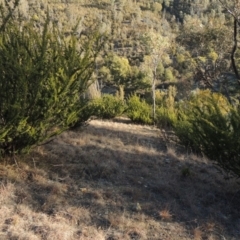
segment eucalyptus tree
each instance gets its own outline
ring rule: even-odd
[[[114,54],[109,54],[108,58],[106,60],[106,65],[108,66],[103,66],[100,70],[101,76],[105,78],[105,82],[107,82],[114,86],[118,87],[119,91],[119,93],[122,93],[121,97],[124,98],[124,93],[125,89],[128,93],[134,92],[138,90],[144,90],[148,89],[150,85],[146,78],[146,72],[139,68],[135,66],[131,66],[127,57],[117,56],[119,55],[112,53]]]
[[[227,26],[227,22],[225,25],[221,22],[219,17],[211,18],[211,21],[206,25],[202,24],[199,18],[195,23],[192,19],[186,18],[182,32],[177,36],[177,41],[180,46],[183,46],[186,51],[185,57],[190,63],[191,68],[187,67],[188,70],[192,72],[193,76],[193,79],[198,87],[208,88],[215,91],[217,90],[220,91],[230,99],[229,92],[229,81],[224,77],[226,73],[230,71],[231,63],[230,59],[231,55],[231,47],[232,41],[229,37],[232,33],[232,29]]]
[[[233,46],[231,53],[231,59],[232,67],[237,79],[239,86],[240,84],[240,75],[239,70],[236,63],[236,54],[238,47],[238,37],[240,25],[240,0],[219,0],[220,3],[223,7],[233,18],[233,37],[234,41]]]
[[[145,43],[146,49],[148,53],[147,58],[148,56],[148,62],[150,69],[151,67],[152,75],[152,89],[153,109],[153,119],[155,120],[156,103],[155,98],[155,92],[157,76],[157,71],[159,66],[163,59],[164,54],[166,54],[170,47],[170,45],[171,39],[158,33],[153,30],[152,30],[143,36],[143,39]]]

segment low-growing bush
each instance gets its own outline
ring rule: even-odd
[[[187,102],[185,102],[179,110],[178,117],[179,118],[174,127],[175,131],[181,142],[183,144],[195,150],[203,153],[212,160],[216,161],[217,164],[225,170],[240,176],[240,106],[232,106],[222,94],[212,93],[209,91],[199,91]]]
[[[86,113],[87,111],[89,115],[93,115],[104,119],[109,119],[122,115],[125,110],[126,107],[124,101],[119,97],[108,94],[104,94],[101,98],[97,98],[93,100],[90,102],[85,110]]]
[[[171,108],[169,109],[165,107],[157,107],[156,112],[156,123],[158,127],[164,128],[169,127],[171,128],[176,124],[177,120],[177,109],[175,108]]]
[[[87,36],[83,39],[77,39],[74,28],[66,40],[65,34],[60,32],[50,20],[49,15],[43,25],[40,24],[41,29],[37,29],[34,21],[23,22],[16,18],[6,11],[1,11],[0,28],[0,97],[0,151],[5,154],[21,152],[28,150],[33,146],[61,132],[79,120],[79,114],[81,110],[80,96],[88,87],[90,79],[94,70],[96,56],[101,47],[100,38],[99,34],[94,34]]]
[[[156,122],[159,127],[173,127],[177,120],[177,104],[175,101],[176,93],[177,95],[176,87],[172,86],[170,86],[167,91],[163,92],[160,91],[156,92],[157,105],[156,114]]]
[[[151,124],[153,123],[152,116],[152,110],[151,106],[146,103],[145,100],[141,100],[137,95],[132,95],[127,101],[127,112],[126,110],[127,115],[133,122],[147,124]]]

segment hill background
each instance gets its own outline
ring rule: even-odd
[[[98,80],[98,91],[104,91],[104,87],[109,86],[118,89],[121,84],[127,93],[138,91],[145,94],[150,91],[154,74],[156,82],[156,87],[160,89],[167,89],[169,84],[177,87],[179,99],[187,96],[191,90],[197,87],[213,87],[219,89],[212,82],[217,81],[227,72],[232,72],[230,65],[230,54],[233,44],[229,36],[233,35],[232,17],[218,0],[192,1],[163,0],[153,1],[116,0],[94,1],[28,1],[22,0],[19,9],[24,19],[35,19],[37,27],[41,28],[41,23],[48,12],[51,18],[57,25],[60,30],[65,29],[66,36],[79,19],[78,34],[82,35],[91,30],[93,26],[97,27],[101,33],[108,36],[104,49],[97,59],[94,78]],[[238,59],[238,52],[235,57]],[[225,6],[230,6],[227,2]]]

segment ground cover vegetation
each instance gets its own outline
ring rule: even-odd
[[[36,167],[35,157],[45,158],[38,152],[41,144],[47,144],[43,150],[51,158],[56,155],[49,151],[47,141],[54,141],[53,137],[70,128],[75,129],[94,117],[105,119],[112,119],[121,116],[139,124],[155,125],[154,131],[159,132],[166,142],[166,148],[159,151],[169,151],[168,142],[173,140],[178,147],[175,151],[180,154],[180,144],[188,152],[209,158],[228,174],[228,178],[240,176],[240,60],[238,44],[240,5],[239,0],[230,1],[224,0],[185,1],[173,0],[144,1],[108,0],[96,1],[74,0],[65,2],[58,0],[50,1],[2,0],[0,7],[1,12],[0,27],[0,153],[2,161],[15,163],[18,169],[3,167],[3,189],[10,187],[14,188],[8,180],[11,173],[16,174],[20,171],[28,177],[28,171],[25,164],[21,165],[17,162],[31,158],[17,154],[28,152],[33,149],[33,174],[48,182]],[[116,231],[113,214],[104,224],[95,224],[105,228],[102,232],[92,228],[93,235],[77,231],[72,224],[65,225],[68,233],[63,239],[88,239],[96,233],[104,239],[159,239],[159,232],[150,233],[148,228],[147,232],[142,232],[135,226],[119,228],[116,235],[105,232],[106,226]],[[82,181],[89,174],[93,185],[98,180],[112,181],[111,174],[116,174],[115,167],[109,168],[92,159],[89,164],[82,165]],[[207,231],[203,226],[199,228],[194,225],[194,230],[190,235],[183,233],[182,239],[212,239],[221,239],[225,234],[224,230]],[[224,222],[232,220],[236,229],[239,224],[232,213],[222,213],[226,218],[216,217],[218,223],[222,221],[222,226],[227,229],[226,234],[236,240],[239,233]],[[59,237],[51,235],[51,229],[42,228],[35,231],[36,226],[30,232],[26,232],[19,238],[54,239]],[[15,239],[16,229],[7,228],[13,218],[9,217],[2,226],[7,229],[3,235]],[[181,178],[192,177],[192,171],[185,163],[181,171]],[[161,219],[173,217],[167,208],[159,212]],[[48,210],[41,209],[48,201],[43,190],[43,203],[35,203],[46,215]],[[67,217],[57,213],[50,212],[48,217],[60,215],[65,221]],[[69,186],[74,179],[69,175],[65,186]],[[133,221],[130,205],[127,217]],[[54,166],[59,167],[55,160],[48,159]],[[136,202],[138,208],[137,212],[141,212],[141,204]],[[70,213],[70,218],[79,218],[74,213]],[[62,186],[61,177],[55,181]],[[65,189],[57,193],[70,193]],[[83,190],[84,194],[91,195],[88,190]],[[127,165],[125,172],[134,166]],[[199,216],[199,210],[192,215]],[[57,194],[53,193],[51,196],[55,199]],[[169,239],[164,234],[161,239]],[[71,166],[68,170],[74,175]],[[139,126],[139,132],[145,126]],[[50,169],[47,174],[54,174]],[[142,219],[147,217],[143,212]],[[99,121],[91,121],[98,125]],[[178,239],[176,233],[173,239]],[[92,154],[96,151],[91,148]],[[77,132],[84,135],[88,133]],[[59,171],[56,176],[63,173]],[[21,179],[17,177],[16,183]],[[212,186],[217,186],[213,181]]]
[[[86,128],[70,131],[66,131],[49,143],[34,149],[30,154],[23,157],[17,156],[18,167],[11,158],[5,158],[5,163],[0,166],[1,185],[0,190],[0,239],[9,239],[46,240],[50,239],[73,240],[81,239],[108,240],[113,239],[120,240],[145,239],[164,240],[196,240],[203,239],[214,240],[231,239],[238,240],[240,235],[239,228],[239,191],[239,180],[232,178],[228,180],[224,179],[222,173],[205,157],[200,157],[186,151],[171,141],[166,141],[164,133],[156,127],[132,124],[128,119],[116,119],[116,121],[108,120],[91,120]]]

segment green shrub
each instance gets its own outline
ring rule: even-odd
[[[80,104],[79,102],[79,107],[80,111],[78,113],[78,119],[74,122],[71,124],[70,129],[75,129],[80,127],[85,126],[86,123],[91,117],[93,115],[92,110],[89,106],[91,102],[91,100],[85,99],[81,99]]]
[[[170,81],[170,82],[175,80],[175,78],[171,69],[172,68],[166,68],[164,73],[164,77],[165,81]]]
[[[108,94],[105,94],[100,98],[95,99],[91,102],[90,102],[86,110],[87,111],[89,115],[93,115],[104,119],[109,119],[122,115],[126,107],[124,101],[119,97]]]
[[[158,127],[164,127],[162,128],[168,127],[172,127],[176,124],[177,120],[177,109],[169,109],[165,107],[157,107],[156,112],[156,123]]]
[[[89,84],[89,80],[94,70],[94,64],[96,56],[100,48],[100,37],[95,34],[88,36],[81,40],[76,37],[74,28],[67,41],[63,33],[59,32],[55,26],[50,27],[51,23],[48,17],[40,30],[34,27],[35,23],[31,21],[25,23],[2,11],[2,18],[0,20],[4,25],[0,26],[0,89],[0,151],[3,153],[13,153],[28,150],[33,146],[61,132],[79,120],[79,113],[81,112],[80,95],[85,91]]]
[[[181,142],[186,146],[203,153],[212,160],[216,161],[219,166],[228,171],[240,176],[240,107],[232,107],[225,97],[220,94],[212,93],[208,91],[201,91],[191,98],[189,102],[185,102],[181,109],[179,111],[179,120],[175,126],[175,131]]]
[[[158,91],[156,93],[157,106],[156,113],[156,122],[159,127],[171,127],[176,123],[177,119],[177,105],[175,101],[176,93],[177,95],[176,87],[172,86],[170,86],[166,92],[162,92]]]
[[[151,106],[147,104],[144,100],[141,100],[137,95],[133,95],[128,99],[127,104],[127,115],[133,122],[147,124],[152,124],[153,122],[151,115],[152,115],[152,111]]]

